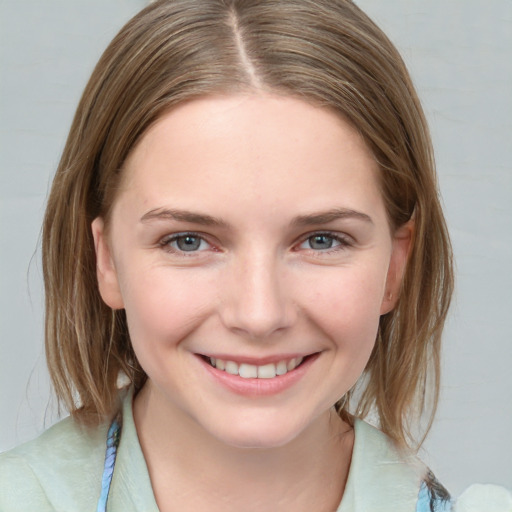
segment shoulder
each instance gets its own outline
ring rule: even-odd
[[[363,421],[356,419],[354,424],[355,432],[355,441],[353,457],[360,466],[361,474],[378,476],[389,482],[404,480],[418,486],[429,470],[412,451],[398,447],[391,438],[378,429]]]
[[[430,501],[433,478],[427,467],[412,452],[398,448],[393,441],[381,431],[360,420],[356,420],[354,425],[355,431],[355,441],[351,465],[344,496],[338,512],[353,511],[380,511],[409,512],[422,509],[417,509],[418,501],[421,496],[422,489],[426,487],[427,496]],[[438,511],[445,510],[439,507]]]
[[[49,429],[36,439],[0,455],[0,511],[5,512],[16,511],[77,510],[77,502],[85,510],[94,509],[100,489],[105,450],[106,426],[93,429],[85,429],[70,418],[66,418]]]

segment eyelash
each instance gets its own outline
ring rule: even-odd
[[[318,256],[329,254],[340,251],[342,251],[353,245],[352,239],[346,235],[327,231],[318,231],[320,232],[310,233],[307,236],[303,237],[299,244],[299,246],[312,239],[316,237],[323,237],[331,239],[339,244],[333,247],[330,247],[326,249],[320,249],[316,250],[312,248],[309,249]]]
[[[316,250],[311,247],[307,249],[319,256],[344,250],[353,245],[352,239],[348,236],[327,231],[318,231],[320,232],[309,233],[301,239],[299,243],[294,246],[300,250],[300,246],[306,242],[316,237],[324,237],[332,240],[339,244],[325,249],[320,249]],[[206,251],[209,249],[187,251],[177,248],[171,246],[172,243],[188,237],[198,239],[200,244],[204,243],[208,244],[212,249],[214,247],[203,234],[196,232],[179,232],[165,237],[160,240],[159,245],[165,250],[170,253],[176,254],[183,257],[190,257]]]
[[[159,245],[165,250],[170,253],[176,254],[180,256],[187,257],[193,256],[197,254],[205,251],[205,249],[201,250],[186,251],[171,246],[172,243],[177,241],[188,237],[193,238],[199,239],[200,243],[205,243],[212,247],[213,247],[211,243],[207,240],[205,236],[199,233],[195,232],[182,232],[167,236],[160,240]]]

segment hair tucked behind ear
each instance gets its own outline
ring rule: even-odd
[[[381,318],[379,337],[363,378],[365,384],[360,401],[350,409],[350,395],[338,404],[338,412],[347,419],[351,410],[364,417],[373,407],[378,412],[383,430],[400,443],[409,438],[408,424],[422,412],[428,373],[433,374],[432,416],[439,387],[439,360],[440,338],[452,291],[452,269],[450,245],[439,200],[430,141],[424,115],[406,69],[396,49],[370,19],[348,0],[161,0],[150,4],[121,30],[100,59],[80,101],[49,198],[43,229],[43,265],[46,295],[46,342],[48,362],[56,393],[80,421],[96,423],[113,412],[117,402],[116,381],[120,369],[127,374],[138,391],[147,378],[131,348],[124,311],[110,311],[102,301],[97,288],[94,249],[90,226],[94,217],[102,216],[107,226],[126,157],[146,130],[164,113],[179,103],[207,95],[262,91],[297,97],[338,113],[359,131],[381,167],[380,184],[392,229],[400,227],[414,216],[414,241],[396,309]]]

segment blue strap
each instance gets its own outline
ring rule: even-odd
[[[423,481],[420,487],[416,508],[416,512],[450,512],[452,509],[452,504],[451,500],[447,500],[433,494],[427,485],[425,481]]]
[[[108,431],[107,440],[107,446],[106,450],[101,492],[97,507],[97,512],[106,512],[107,502],[114,470],[115,463],[121,434],[122,422],[120,414],[112,422]]]

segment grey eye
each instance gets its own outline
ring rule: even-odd
[[[191,235],[184,235],[176,238],[174,242],[179,250],[184,251],[190,252],[191,251],[195,251],[199,249],[203,240],[199,237]]]
[[[334,238],[330,236],[326,235],[318,234],[320,235],[315,235],[308,238],[307,240],[311,248],[317,250],[323,250],[332,248],[335,242]]]

